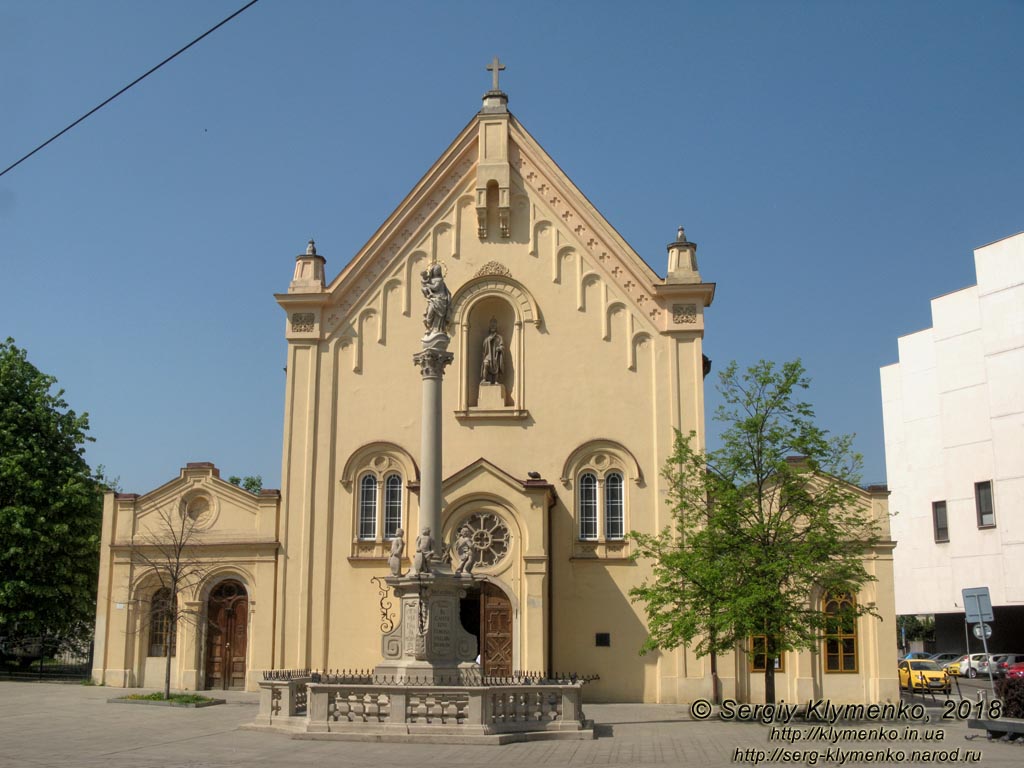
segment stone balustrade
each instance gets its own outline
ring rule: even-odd
[[[570,683],[519,685],[475,685],[459,686],[341,683],[318,683],[309,678],[261,681],[260,712],[252,726],[303,733],[308,738],[403,740],[424,740],[454,743],[501,743],[542,738],[593,738],[592,723],[584,719],[582,707],[582,682]]]
[[[307,711],[307,685],[313,677],[305,675],[260,681],[260,708],[254,725],[263,727],[272,726],[289,726],[294,729],[298,724],[296,718],[303,722]]]

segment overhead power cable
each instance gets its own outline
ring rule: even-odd
[[[259,0],[251,0],[247,4],[159,63],[69,125],[11,165],[0,172],[1,177],[89,117],[169,62],[242,13]]]

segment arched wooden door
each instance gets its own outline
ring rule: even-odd
[[[220,583],[211,594],[207,606],[206,689],[226,690],[231,689],[243,690],[245,686],[247,641],[248,598],[245,588],[241,583],[231,580]]]
[[[490,676],[511,676],[513,660],[513,618],[510,600],[501,589],[489,583],[484,583],[481,589],[480,598],[480,657],[483,674]]]

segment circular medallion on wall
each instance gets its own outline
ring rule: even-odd
[[[213,499],[204,493],[197,493],[193,492],[180,501],[180,512],[183,517],[188,516],[193,522],[193,527],[199,531],[210,527],[214,520],[216,512],[216,505]]]

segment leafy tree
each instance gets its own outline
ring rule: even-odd
[[[788,651],[816,649],[824,636],[866,614],[876,615],[874,606],[849,601],[833,616],[825,615],[820,605],[822,595],[855,595],[874,578],[866,569],[863,556],[880,540],[876,523],[854,488],[861,457],[852,451],[852,436],[833,437],[816,425],[812,406],[798,397],[810,385],[800,360],[781,365],[763,361],[741,372],[735,362],[720,373],[719,389],[724,400],[714,418],[725,425],[718,450],[705,451],[695,444],[695,435],[677,434],[674,452],[663,471],[671,486],[672,524],[657,535],[632,533],[639,557],[653,560],[653,577],[631,591],[632,600],[644,603],[650,634],[642,651],[691,644],[700,657],[747,646],[750,637],[763,638],[766,701],[775,702],[774,659]]]
[[[237,476],[230,476],[226,481],[254,494],[259,494],[263,486],[263,480],[260,474],[255,476],[245,476],[244,478]]]
[[[918,640],[928,642],[934,642],[934,618],[930,616],[902,615],[897,617],[897,627],[898,637],[907,641]]]
[[[102,512],[102,477],[93,476],[84,458],[88,427],[88,414],[76,414],[63,399],[64,390],[52,391],[57,379],[41,372],[28,361],[26,353],[9,338],[0,344],[0,571],[5,575],[0,583],[0,634],[11,640],[33,636],[67,637],[87,631],[94,619]]]

